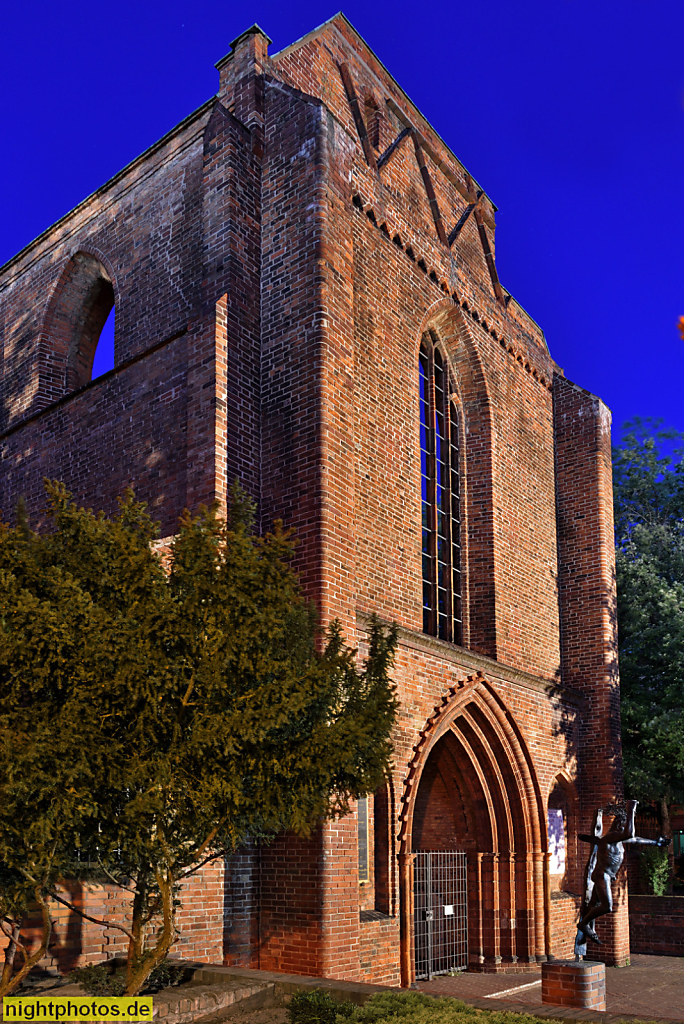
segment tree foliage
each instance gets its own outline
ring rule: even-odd
[[[252,534],[252,505],[235,489],[230,520],[222,521],[213,508],[183,517],[167,558],[154,551],[155,528],[143,506],[127,493],[114,520],[77,507],[60,484],[48,486],[53,530],[37,537],[23,524],[0,531],[0,864],[5,931],[15,926],[30,901],[55,893],[56,882],[71,872],[129,888],[134,910],[130,926],[120,925],[128,936],[127,992],[137,993],[152,969],[163,960],[173,942],[180,883],[209,860],[231,853],[249,838],[268,837],[285,830],[307,835],[324,818],[347,813],[350,799],[377,788],[386,775],[391,757],[390,732],[398,706],[389,675],[397,634],[372,623],[368,655],[361,669],[334,622],[319,652],[314,612],[304,599],[290,564],[294,542],[279,524],[263,539]]]
[[[682,443],[684,435],[663,428],[660,421],[636,420],[624,425],[621,443],[613,449],[619,644],[622,703],[622,729],[627,787],[636,797],[661,803],[666,819],[670,802],[684,802],[684,468]]]

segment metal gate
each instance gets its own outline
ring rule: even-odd
[[[467,876],[465,852],[417,852],[414,861],[414,923],[416,980],[428,979],[436,975],[467,967],[468,954],[467,943]]]

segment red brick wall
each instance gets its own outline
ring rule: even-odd
[[[61,479],[77,499],[98,510],[115,511],[115,499],[128,486],[134,486],[138,498],[149,502],[151,514],[161,522],[162,535],[173,533],[187,498],[186,436],[187,432],[187,333],[133,365],[91,385],[63,403],[45,410],[40,416],[0,440],[5,469],[0,478],[0,500],[3,517],[10,518],[20,497],[24,496],[29,510],[38,522],[45,503],[43,477]]]
[[[365,983],[399,986],[400,982],[399,962],[396,953],[399,943],[399,922],[395,917],[382,919],[361,921],[359,931],[359,964],[356,978]]]
[[[214,964],[222,962],[224,930],[224,868],[221,860],[204,867],[182,885],[179,896],[182,904],[177,913],[178,938],[171,947],[170,955]],[[103,927],[87,920],[55,901],[51,901],[52,937],[48,952],[39,966],[54,971],[65,973],[74,968],[126,954],[128,940],[124,932],[115,927]],[[102,886],[68,881],[61,889],[62,895],[92,917],[126,926],[129,920],[129,899],[123,891],[110,885]],[[40,923],[38,917],[28,922],[22,933],[30,948],[35,948],[40,939]],[[0,936],[0,952],[7,944],[4,936]]]
[[[196,114],[26,248],[0,270],[3,335],[3,374],[0,386],[0,430],[15,423],[32,411],[43,408],[61,392],[45,378],[50,339],[42,334],[52,294],[71,255],[82,250],[96,255],[111,272],[116,300],[115,360],[120,364],[184,328],[197,314],[200,278],[196,267],[201,255],[200,199],[202,134],[208,111],[202,107]]]
[[[684,956],[684,897],[629,895],[629,923],[631,952],[636,953],[663,955]]]
[[[566,892],[557,892],[552,894],[550,902],[550,921],[551,953],[557,959],[572,959],[574,955],[574,943],[577,931],[576,925],[578,920],[581,898]]]
[[[323,838],[320,831],[308,840],[293,836],[283,836],[261,850],[261,871],[259,936],[256,965],[259,969],[313,975],[324,974],[322,909],[323,897],[323,866],[322,862]]]

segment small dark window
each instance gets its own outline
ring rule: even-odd
[[[420,437],[421,459],[423,631],[456,644],[462,644],[462,621],[459,418],[455,403],[451,400],[448,371],[443,357],[430,334],[426,335],[421,345],[420,356]]]
[[[368,820],[368,801],[367,797],[360,797],[357,803],[358,831],[358,860],[359,882],[369,882],[369,843]]]
[[[389,915],[391,898],[390,858],[391,854],[390,843],[390,817],[387,784],[376,791],[373,802],[374,866],[375,907],[376,911]]]

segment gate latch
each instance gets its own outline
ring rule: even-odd
[[[432,921],[433,919],[433,910],[431,909],[426,909],[424,912],[424,920],[428,921]]]

